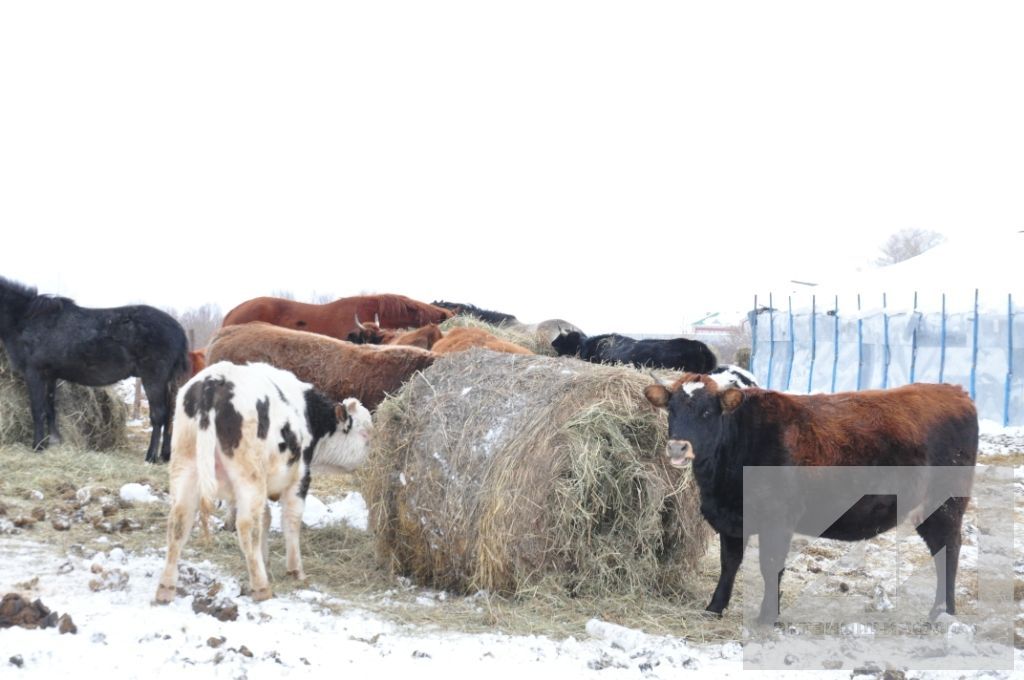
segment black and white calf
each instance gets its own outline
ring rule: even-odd
[[[183,386],[176,401],[170,468],[171,509],[168,521],[168,550],[166,566],[157,588],[156,601],[165,604],[175,597],[178,559],[194,524],[197,508],[205,521],[217,497],[228,499],[237,506],[237,535],[245,557],[254,600],[263,600],[272,596],[267,575],[269,513],[266,500],[281,500],[288,574],[298,579],[304,578],[299,547],[299,533],[312,464],[353,470],[365,460],[373,424],[368,410],[354,397],[337,404],[288,372],[259,362],[241,366],[221,361],[205,368]]]

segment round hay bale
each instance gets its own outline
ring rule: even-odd
[[[55,399],[58,425],[64,444],[80,449],[106,450],[127,446],[127,406],[112,387],[92,388],[58,380]],[[22,377],[14,373],[4,348],[0,347],[0,446],[20,444],[32,446],[33,427],[27,386]]]
[[[683,591],[707,546],[709,530],[699,511],[699,496],[690,472],[670,468],[663,456],[667,433],[666,415],[647,404],[642,392],[651,379],[634,369],[539,356],[501,354],[477,349],[445,356],[411,380],[378,408],[371,453],[360,477],[376,535],[378,556],[387,567],[424,585],[460,592],[486,590],[511,595],[527,589],[554,589],[573,595],[674,593]]]
[[[461,327],[480,328],[503,340],[513,343],[525,348],[538,355],[555,356],[555,351],[545,339],[536,333],[527,332],[524,326],[498,326],[490,324],[470,315],[457,315],[447,320],[440,325],[441,330],[445,332],[453,328]]]

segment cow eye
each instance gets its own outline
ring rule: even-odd
[[[710,409],[706,409],[702,412],[701,417],[705,419],[710,418],[711,414]]]

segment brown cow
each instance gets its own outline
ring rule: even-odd
[[[432,350],[438,354],[442,354],[463,351],[476,347],[480,347],[500,352],[533,355],[531,351],[521,346],[501,339],[483,329],[471,327],[458,327],[448,331],[441,340],[434,343]]]
[[[197,350],[189,351],[190,377],[194,376],[206,367],[205,349],[201,349]]]
[[[379,317],[379,325],[384,328],[416,328],[432,323],[440,323],[454,315],[451,311],[409,298],[403,295],[381,294],[343,298],[324,304],[312,304],[271,297],[260,297],[244,302],[233,309],[225,316],[222,326],[226,327],[256,321],[261,321],[287,328],[317,333],[343,340],[355,329],[355,316],[365,319]]]
[[[374,410],[388,393],[394,393],[414,372],[428,368],[438,356],[434,353],[413,347],[358,345],[316,334],[282,328],[262,322],[253,322],[219,329],[207,349],[207,359],[211,364],[220,361],[229,361],[234,363],[263,362],[294,373],[300,380],[311,383],[322,392],[337,401],[355,396],[369,409]]]
[[[369,344],[400,345],[431,349],[435,343],[444,336],[437,324],[429,324],[416,329],[404,331],[392,329],[384,329],[374,322],[360,323],[358,316],[355,320],[358,330],[349,333],[346,339],[350,342],[357,344]]]
[[[728,603],[749,535],[758,534],[762,577],[765,587],[758,621],[773,622],[779,614],[779,582],[794,531],[847,541],[864,540],[888,530],[909,517],[932,554],[938,575],[932,618],[944,610],[955,615],[955,584],[961,541],[961,524],[970,488],[949,496],[930,487],[929,466],[963,467],[968,480],[973,473],[978,446],[978,421],[975,406],[961,387],[943,384],[914,384],[892,389],[821,395],[798,396],[754,388],[741,389],[720,385],[710,376],[685,374],[674,383],[649,385],[644,392],[651,405],[668,410],[668,446],[665,454],[672,466],[691,467],[700,492],[702,515],[721,536],[720,579],[707,610],[720,615]],[[917,468],[921,472],[900,483],[906,495],[898,506],[896,494],[855,494],[845,500],[837,482],[827,483],[826,468],[843,466],[859,470],[877,466]],[[770,484],[744,488],[744,468],[816,468],[814,475],[781,474]],[[820,534],[814,530],[822,515],[839,517]]]

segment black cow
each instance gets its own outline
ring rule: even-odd
[[[604,334],[589,337],[578,331],[563,332],[552,341],[551,345],[559,356],[575,356],[593,363],[628,363],[638,367],[663,368],[699,373],[708,373],[717,366],[717,360],[713,352],[703,342],[682,338],[637,340],[618,334]]]
[[[511,326],[520,324],[519,320],[513,315],[480,308],[471,304],[442,301],[431,301],[432,305],[453,311],[456,314],[471,316],[487,323],[498,326],[507,325]]]
[[[962,517],[968,501],[977,452],[978,424],[975,406],[960,386],[917,384],[891,389],[827,395],[794,396],[760,389],[723,388],[709,376],[686,374],[670,386],[660,382],[645,389],[645,396],[654,406],[668,410],[669,440],[666,455],[674,467],[692,466],[700,492],[702,514],[721,537],[721,575],[707,611],[719,614],[728,604],[749,535],[760,534],[760,565],[765,588],[758,621],[774,622],[779,612],[779,582],[794,531],[838,540],[865,540],[888,530],[909,517],[933,556],[939,577],[931,617],[944,610],[955,615],[955,582],[961,538]],[[900,477],[895,489],[864,496],[836,485],[833,466],[855,466],[857,475],[875,466],[902,466],[885,476]],[[748,489],[749,498],[744,498],[743,470],[751,466],[772,466],[772,485]],[[951,494],[928,474],[931,466],[964,466],[965,472]],[[793,469],[808,466],[819,466],[811,476]],[[827,527],[810,528],[832,517],[839,517]]]

